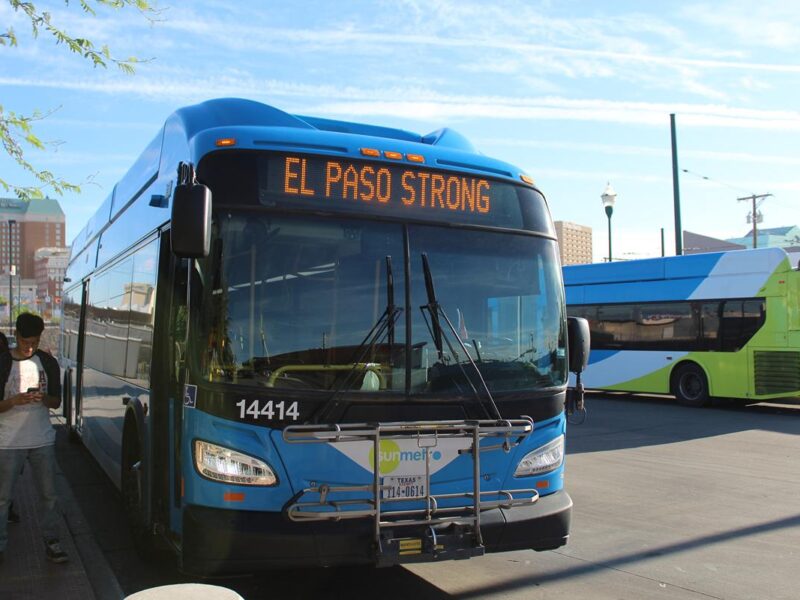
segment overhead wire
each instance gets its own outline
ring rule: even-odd
[[[752,194],[752,192],[743,188],[732,185],[709,177],[704,175],[699,174],[684,168],[682,172],[686,173],[715,184],[730,188],[739,192],[743,192],[748,194]]]

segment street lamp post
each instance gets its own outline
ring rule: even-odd
[[[612,262],[612,249],[611,226],[611,219],[617,194],[611,185],[607,182],[607,186],[604,192],[601,196],[603,206],[608,219],[608,262]]]
[[[9,291],[8,295],[9,317],[9,332],[12,336],[14,332],[13,321],[13,278],[12,271],[13,267],[12,262],[12,226],[16,224],[16,220],[8,220],[8,242],[9,264]]]

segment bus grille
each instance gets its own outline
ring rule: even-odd
[[[754,351],[755,391],[756,395],[765,395],[800,391],[800,352],[762,351]]]

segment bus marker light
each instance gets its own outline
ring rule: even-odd
[[[424,163],[425,162],[425,158],[421,155],[417,154],[406,154],[406,159],[410,162],[420,163]]]
[[[228,492],[223,493],[223,500],[227,502],[243,502],[245,497],[245,493]]]
[[[375,157],[379,157],[380,155],[380,151],[376,149],[370,148],[361,148],[360,151],[362,155]]]
[[[545,489],[549,488],[549,481],[545,480],[541,481],[537,481],[535,487],[538,489]]]
[[[396,160],[402,160],[403,156],[402,153],[394,151],[384,151],[384,156],[389,159]]]
[[[236,142],[235,138],[218,138],[215,143],[217,147],[224,147],[235,146]]]
[[[533,178],[525,174],[520,174],[520,179],[524,182],[530,185],[535,185],[535,182]]]

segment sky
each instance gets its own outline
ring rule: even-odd
[[[142,59],[133,76],[113,67],[99,69],[52,41],[45,31],[33,39],[25,17],[0,0],[0,25],[13,27],[19,39],[17,47],[0,46],[0,106],[20,114],[43,113],[34,131],[52,144],[46,152],[26,151],[33,164],[81,186],[81,192],[57,196],[67,216],[67,240],[74,237],[175,109],[211,98],[242,97],[271,104],[287,112],[398,127],[424,135],[447,125],[469,138],[482,153],[514,164],[532,176],[548,200],[553,218],[592,226],[596,262],[608,255],[608,223],[600,198],[609,182],[618,194],[611,224],[614,259],[661,255],[661,228],[665,229],[666,255],[675,254],[670,113],[676,114],[682,229],[723,239],[747,235],[750,204],[736,199],[754,194],[773,194],[761,202],[762,228],[800,224],[800,4],[783,0],[662,2],[606,1],[343,0],[329,1],[155,1],[156,15],[144,16],[134,9],[113,10],[100,7],[94,17],[82,13],[78,2],[40,1],[34,3],[73,36],[108,45],[114,57]],[[31,179],[0,152],[0,173],[17,184],[31,184]]]

